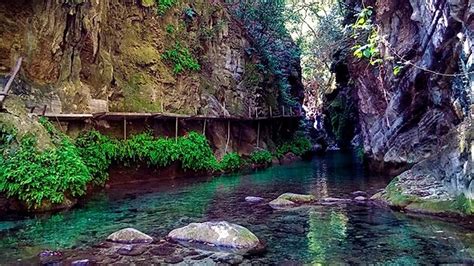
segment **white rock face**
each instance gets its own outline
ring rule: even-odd
[[[257,247],[260,243],[259,239],[250,231],[246,228],[242,226],[223,221],[219,222],[192,223],[184,227],[173,230],[168,235],[169,238],[178,241],[192,241],[200,243],[211,244],[220,247],[234,248],[235,249],[251,250]]]
[[[112,242],[128,244],[143,243],[151,243],[153,240],[153,238],[133,228],[126,228],[112,234],[107,237],[107,240]]]

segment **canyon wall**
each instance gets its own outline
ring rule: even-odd
[[[224,1],[178,1],[170,8],[161,13],[155,1],[139,0],[48,0],[34,1],[24,0],[14,1],[0,0],[0,74],[6,77],[17,59],[21,56],[25,59],[19,77],[15,82],[12,92],[23,100],[28,111],[36,107],[35,112],[42,112],[46,106],[46,112],[60,113],[123,112],[168,112],[185,114],[255,116],[256,112],[261,116],[279,112],[285,104],[280,98],[280,92],[274,75],[265,71],[260,57],[252,48],[252,40]],[[287,62],[282,72],[291,83],[291,95],[301,95],[302,89],[299,59],[293,59]],[[199,64],[199,70],[177,71],[172,58],[167,60],[163,55],[168,52],[184,50],[190,51],[185,60],[195,58]],[[286,48],[297,49],[293,42],[285,42]],[[256,127],[251,127],[249,134],[256,135]],[[222,135],[220,130],[215,134]]]
[[[443,0],[431,1],[421,0],[399,1],[377,0],[379,1],[347,1],[347,4],[357,10],[370,6],[374,7],[375,14],[373,18],[378,31],[380,52],[383,62],[376,66],[369,65],[367,60],[357,59],[350,53],[345,62],[350,80],[348,87],[355,91],[352,101],[357,102],[357,113],[359,121],[359,132],[365,152],[372,163],[387,172],[392,170],[395,174],[410,168],[395,179],[383,195],[394,204],[415,209],[423,209],[421,202],[429,201],[440,202],[451,202],[460,197],[470,206],[470,213],[474,210],[472,203],[474,196],[473,164],[474,150],[472,135],[473,130],[472,125],[474,78],[474,2],[467,0]],[[401,70],[394,71],[397,66],[401,66]],[[403,200],[394,200],[399,195]]]

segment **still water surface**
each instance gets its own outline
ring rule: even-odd
[[[314,207],[285,211],[275,211],[265,205],[253,205],[244,201],[245,196],[258,196],[270,200],[286,192],[313,194],[319,198],[330,197],[350,197],[351,192],[361,190],[373,193],[382,188],[389,182],[388,177],[368,175],[360,163],[352,154],[330,153],[323,157],[316,158],[310,162],[301,162],[286,166],[279,166],[249,174],[197,179],[183,179],[155,184],[142,184],[117,187],[95,196],[71,211],[40,217],[0,217],[0,264],[27,261],[46,248],[52,250],[83,247],[100,242],[109,234],[125,227],[133,227],[156,237],[163,237],[171,230],[189,223],[213,220],[224,220],[246,226],[267,244],[268,252],[259,261],[265,263],[284,263],[289,261],[304,263],[373,263],[401,265],[444,263],[472,263],[474,256],[474,233],[471,227],[424,217],[412,217],[386,209],[356,205]]]

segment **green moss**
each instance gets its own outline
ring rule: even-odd
[[[392,180],[390,184],[386,187],[386,192],[385,197],[389,202],[395,206],[404,207],[414,202],[415,202],[415,197],[403,194],[399,188],[397,187],[398,177]]]
[[[151,7],[155,5],[155,0],[141,0],[141,2],[142,6],[147,7]]]
[[[122,103],[123,107],[118,109],[123,109],[129,111],[144,112],[142,111],[157,112],[161,112],[161,105],[158,99],[154,99],[154,92],[153,94],[155,84],[152,80],[152,77],[145,73],[137,73],[132,76],[124,88],[124,98]]]
[[[474,201],[473,199],[469,199],[463,194],[461,194],[455,199],[453,204],[454,208],[459,210],[463,213],[469,215],[474,215]]]
[[[413,211],[429,213],[454,213],[463,215],[465,214],[470,215],[474,214],[474,200],[468,199],[463,195],[458,196],[453,200],[427,200],[411,195],[407,195],[401,192],[400,188],[397,187],[398,178],[396,178],[386,187],[384,198],[389,201],[392,205],[407,209]]]

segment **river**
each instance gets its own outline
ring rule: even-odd
[[[126,227],[133,227],[155,237],[163,237],[171,230],[189,223],[213,220],[224,220],[247,227],[266,243],[268,252],[257,261],[265,263],[361,263],[404,264],[465,263],[474,261],[474,232],[469,224],[453,223],[427,217],[415,217],[383,208],[354,204],[334,206],[322,206],[284,211],[276,211],[265,205],[253,205],[244,201],[245,196],[258,196],[271,200],[286,192],[312,194],[319,198],[330,197],[351,198],[351,192],[359,190],[374,193],[390,182],[387,176],[371,175],[365,171],[359,159],[350,153],[334,152],[307,162],[300,162],[284,166],[277,166],[253,173],[207,178],[180,179],[155,183],[141,183],[111,188],[84,201],[72,210],[55,214],[30,217],[9,216],[0,218],[0,264],[29,262],[41,251],[47,249],[56,250],[85,247],[103,241],[108,234]]]

